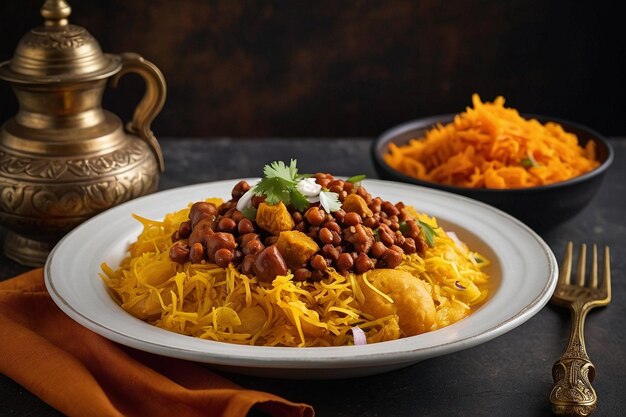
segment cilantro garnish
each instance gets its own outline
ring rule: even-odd
[[[242,215],[250,220],[254,220],[256,219],[257,209],[253,207],[247,207],[242,210]]]
[[[319,195],[319,200],[320,204],[328,214],[329,213],[337,211],[341,209],[341,203],[339,199],[339,195],[336,193],[328,191],[321,191]]]
[[[432,226],[427,223],[420,220],[418,221],[424,233],[425,239],[427,243],[430,247],[434,247],[434,240],[436,236],[439,236],[437,232]]]
[[[526,168],[538,167],[540,165],[539,164],[534,158],[531,154],[527,154],[529,155],[525,158],[521,159],[520,164]]]
[[[356,183],[362,182],[361,181],[366,178],[366,175],[360,174],[362,175],[356,175],[349,178],[345,181],[355,184]]]
[[[296,188],[298,180],[305,177],[299,175],[296,167],[297,161],[292,159],[288,167],[283,161],[275,161],[264,167],[264,177],[254,188],[254,195],[265,196],[265,201],[272,206],[282,201],[286,205],[292,204],[298,210],[303,211],[308,207],[309,203],[305,196]]]

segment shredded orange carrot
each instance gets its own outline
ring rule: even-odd
[[[593,140],[588,141],[584,148],[579,145],[576,135],[566,132],[560,124],[552,122],[542,124],[534,119],[526,120],[514,109],[504,107],[504,97],[497,97],[492,103],[482,102],[478,94],[473,94],[472,99],[473,108],[468,107],[464,113],[457,114],[452,122],[445,125],[440,124],[430,130],[421,138],[412,139],[407,145],[401,146],[390,144],[384,158],[391,167],[409,176],[426,181],[471,188],[490,188],[499,189],[532,187],[563,181],[583,174],[597,167],[596,145]]]

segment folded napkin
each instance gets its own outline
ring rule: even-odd
[[[310,405],[293,403],[272,394],[242,388],[197,363],[154,355],[119,345],[90,331],[75,322],[58,309],[45,288],[42,269],[36,269],[0,283],[0,371],[58,410],[69,416],[125,416],[136,417],[207,416],[242,417],[254,410],[273,416],[285,416],[312,417],[315,413]]]

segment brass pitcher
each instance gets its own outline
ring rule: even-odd
[[[4,246],[6,256],[24,265],[35,266],[44,264],[50,250],[61,237],[85,220],[111,207],[157,190],[160,173],[164,167],[161,149],[151,130],[151,123],[162,108],[167,93],[163,75],[155,65],[132,52],[119,55],[104,54],[96,40],[83,28],[67,23],[72,8],[63,0],[47,0],[40,11],[46,24],[30,31],[19,42],[12,60],[0,63],[0,78],[10,83],[19,103],[19,113],[4,123],[0,132],[0,222],[7,230]],[[102,96],[108,80],[115,86],[122,75],[131,72],[137,73],[145,80],[146,90],[134,113],[133,120],[124,127],[119,117],[101,107]]]

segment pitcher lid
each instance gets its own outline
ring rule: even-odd
[[[0,78],[10,82],[39,84],[48,83],[94,80],[108,77],[120,70],[122,64],[118,55],[104,54],[95,38],[85,28],[75,25],[69,24],[68,18],[71,13],[71,8],[65,0],[46,0],[41,9],[41,14],[44,19],[44,25],[35,28],[22,37],[18,44],[12,60],[6,61],[0,64]]]

